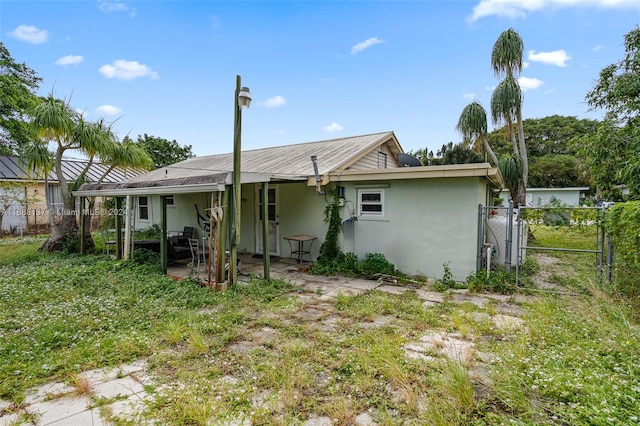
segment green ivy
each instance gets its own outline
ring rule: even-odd
[[[341,230],[341,221],[339,199],[337,191],[331,190],[332,202],[327,205],[325,209],[325,221],[329,224],[318,262],[329,262],[338,257],[341,252],[338,243],[338,237]]]

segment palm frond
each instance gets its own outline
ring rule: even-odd
[[[524,45],[521,37],[515,29],[511,28],[501,33],[494,44],[491,57],[491,66],[496,76],[500,76],[504,74],[509,75],[519,75],[523,68],[523,59]]]

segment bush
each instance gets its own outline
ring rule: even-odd
[[[342,274],[355,277],[365,277],[369,278],[379,274],[398,275],[394,265],[387,260],[383,254],[379,253],[369,253],[361,260],[353,253],[344,253],[340,252],[335,258],[320,257],[310,272],[320,275]]]
[[[379,253],[367,253],[361,263],[362,272],[366,275],[370,275],[383,274],[392,275],[396,272],[395,270],[395,266],[387,260],[383,254]]]
[[[503,268],[498,268],[498,269],[487,274],[487,270],[482,270],[475,274],[472,274],[467,277],[467,286],[470,291],[479,292],[491,292],[503,294],[511,294],[515,292],[516,287],[513,283],[515,280],[515,273],[507,273]]]
[[[633,201],[614,205],[608,212],[605,223],[606,230],[612,239],[614,250],[614,273],[613,280],[620,291],[626,295],[636,298],[640,298],[640,290],[637,285],[637,278],[640,274],[640,201]]]

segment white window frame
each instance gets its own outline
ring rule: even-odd
[[[173,195],[167,195],[166,198],[166,206],[169,207],[175,207],[175,196]]]
[[[366,218],[383,218],[385,211],[385,193],[384,189],[358,189],[358,213],[359,217]],[[380,202],[371,201],[363,202],[363,196],[368,194],[375,194],[380,196]],[[369,211],[363,210],[363,205],[380,205],[380,211]]]
[[[149,219],[150,205],[149,200],[150,202],[150,197],[148,196],[139,196],[138,199],[138,220],[141,221],[148,221]],[[142,207],[146,208],[146,218],[142,218]],[[146,203],[144,204],[140,203],[142,198],[146,199]]]

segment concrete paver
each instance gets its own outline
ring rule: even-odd
[[[25,408],[26,412],[31,415],[36,417],[37,421],[37,425],[49,425],[74,416],[85,411],[90,410],[91,403],[90,399],[84,396],[79,397],[72,395],[68,395],[60,398],[42,401],[33,403]],[[74,423],[66,423],[70,425]]]
[[[36,425],[77,426],[99,426],[109,424],[107,418],[116,417],[133,421],[144,410],[145,402],[154,398],[145,391],[145,384],[153,384],[151,379],[146,373],[147,361],[143,359],[113,368],[91,370],[80,373],[78,377],[89,381],[91,395],[75,395],[75,387],[62,383],[50,383],[35,389],[28,393],[23,410],[14,413],[9,411],[11,404],[0,400],[1,413],[0,426],[15,424],[25,413],[32,414]],[[316,276],[301,272],[290,262],[272,265],[272,278],[284,278],[299,287],[299,297],[311,300],[329,300],[339,295],[356,295],[373,289],[398,294],[414,290],[427,307],[450,300],[454,303],[472,303],[478,306],[483,306],[488,303],[508,303],[513,296],[468,294],[464,291],[455,291],[448,294],[365,280],[351,279],[347,277],[335,277]],[[466,363],[472,359],[473,343],[452,335],[433,334],[424,336],[418,341],[407,344],[404,348],[408,356],[430,359],[435,351],[459,362]],[[518,328],[523,326],[520,319],[504,315],[497,315],[492,321],[503,328]],[[318,320],[318,326],[332,330],[336,328],[339,319],[331,316],[324,318],[324,311],[312,312]],[[329,417],[311,417],[304,424],[308,426],[319,426],[332,423]],[[243,273],[261,275],[261,264],[247,264],[243,262]],[[375,425],[369,413],[361,413],[356,420],[358,425]],[[92,408],[92,399],[101,398],[113,401],[98,408]],[[242,275],[240,280],[249,281],[249,275]],[[238,424],[252,424],[241,419]]]

